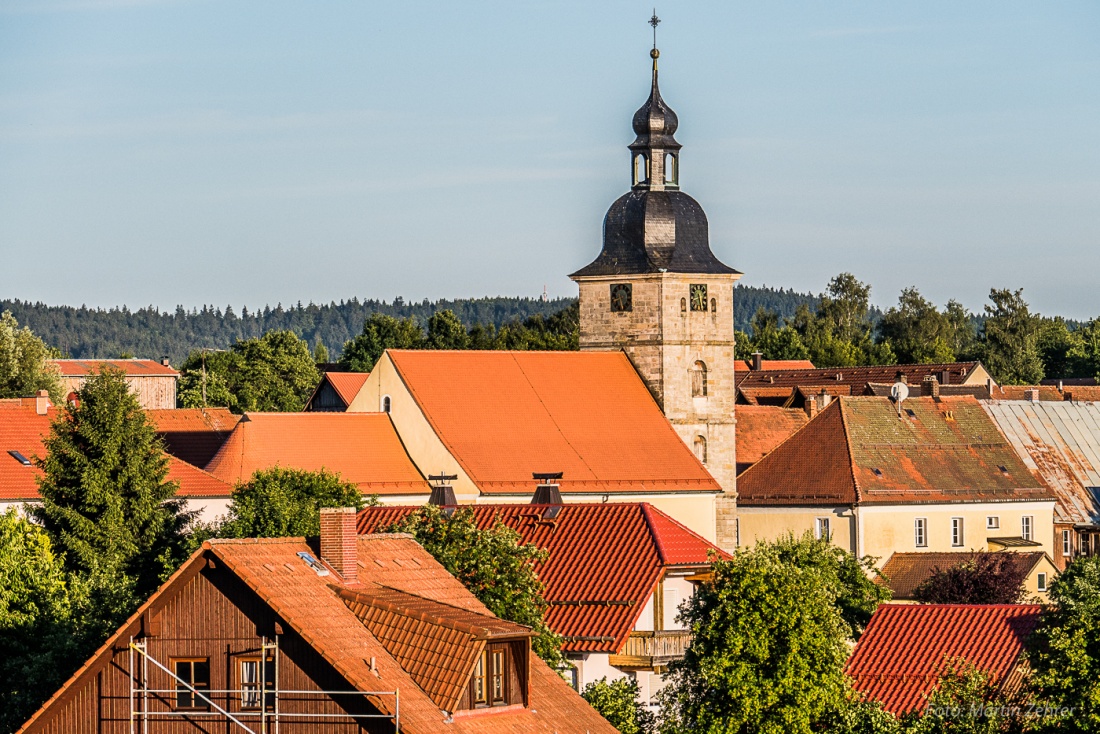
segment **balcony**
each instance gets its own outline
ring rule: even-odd
[[[690,642],[690,632],[685,630],[631,632],[619,654],[609,656],[609,664],[620,669],[637,670],[653,670],[665,667],[669,662],[682,658]]]

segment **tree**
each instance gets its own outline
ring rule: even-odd
[[[1024,592],[1021,580],[1014,570],[1011,555],[998,553],[978,552],[966,561],[944,568],[936,567],[931,575],[914,590],[914,598],[923,603],[962,604],[1014,604],[1020,602]]]
[[[817,367],[834,367],[869,364],[892,364],[897,361],[889,343],[876,344],[872,339],[873,327],[869,303],[870,286],[859,281],[849,273],[842,273],[831,280],[825,292],[819,297],[816,313],[806,304],[799,305],[790,323],[809,352],[810,358]]]
[[[1039,318],[1036,345],[1042,366],[1044,378],[1057,379],[1077,376],[1074,355],[1079,349],[1081,338],[1080,330],[1072,332],[1062,317]]]
[[[796,330],[787,324],[780,329],[778,313],[760,308],[754,316],[752,322],[752,337],[750,341],[750,352],[760,352],[764,359],[783,360],[802,360],[809,359],[810,353]]]
[[[836,608],[834,587],[813,570],[780,561],[773,553],[755,550],[738,552],[733,559],[715,562],[712,578],[681,606],[680,618],[689,626],[693,640],[683,659],[670,663],[667,687],[661,691],[663,732],[694,732],[750,734],[806,734],[845,705],[848,688],[843,672],[851,631]]]
[[[1042,613],[1038,627],[1028,640],[1028,661],[1032,669],[1031,688],[1037,702],[1044,708],[1055,713],[1045,719],[1050,732],[1100,732],[1100,556],[1076,558],[1050,585],[1049,605]]]
[[[850,691],[845,705],[827,719],[822,730],[834,734],[901,734],[908,731],[894,715],[884,709],[879,702],[866,700],[859,694],[854,691]]]
[[[789,534],[773,542],[762,541],[757,544],[755,551],[773,556],[779,563],[789,564],[812,573],[828,584],[835,599],[836,607],[856,638],[860,635],[879,604],[890,599],[891,593],[888,587],[871,580],[881,575],[875,569],[873,557],[860,559],[824,538],[817,540],[810,531],[799,537]]]
[[[1074,332],[1074,343],[1068,355],[1073,376],[1089,376],[1100,379],[1100,319],[1093,319],[1079,329]]]
[[[90,578],[101,590],[121,593],[124,599],[128,579],[139,599],[144,597],[184,559],[184,530],[195,514],[185,511],[185,501],[175,498],[178,483],[167,480],[168,461],[154,430],[120,370],[106,369],[88,378],[76,397],[51,424],[51,432],[45,440],[46,456],[35,461],[42,474],[38,482],[42,504],[32,510],[56,548],[64,553],[67,570]],[[117,612],[123,616],[130,610],[122,609]]]
[[[15,731],[51,693],[58,688],[84,656],[76,624],[74,605],[79,590],[72,588],[65,572],[63,561],[55,552],[47,532],[10,510],[0,515],[0,732]]]
[[[467,349],[470,345],[470,338],[465,327],[455,314],[449,310],[443,310],[435,313],[428,319],[428,329],[426,341],[426,347],[433,349]]]
[[[339,363],[341,367],[350,371],[369,372],[386,349],[419,349],[424,347],[425,336],[416,319],[411,317],[402,319],[374,312],[365,322],[362,332],[344,345]]]
[[[907,730],[912,734],[998,734],[1019,729],[1023,710],[1019,703],[1001,697],[988,674],[962,659],[957,659],[950,662],[940,676],[936,687],[927,698],[923,709]]]
[[[546,552],[531,544],[522,544],[518,533],[497,520],[488,528],[479,530],[472,510],[461,508],[449,515],[437,506],[427,505],[417,509],[384,532],[406,532],[412,534],[423,547],[498,617],[531,627],[538,635],[532,642],[535,653],[554,668],[565,664],[561,651],[561,638],[547,627],[544,618],[547,607],[543,594],[544,588],[533,567],[547,558]]]
[[[47,390],[54,403],[61,403],[64,397],[57,371],[47,360],[58,355],[52,350],[27,327],[21,328],[9,310],[0,314],[0,398],[28,397],[33,396],[40,390]]]
[[[313,352],[313,358],[315,363],[322,365],[329,362],[329,353],[327,348],[320,340],[315,346]]]
[[[240,413],[251,411],[276,412],[300,412],[321,378],[307,343],[290,331],[271,331],[261,337],[235,342],[230,350],[214,352],[201,351],[192,353],[181,368],[180,401],[184,407],[201,407],[219,405]]]
[[[998,382],[1006,384],[1037,384],[1044,376],[1038,345],[1040,322],[1038,318],[1030,313],[1028,305],[1022,298],[1022,289],[1014,291],[992,289],[989,298],[992,303],[985,306],[986,318],[982,327],[980,351],[984,365]]]
[[[897,306],[886,311],[878,326],[880,341],[889,343],[901,363],[947,363],[956,361],[952,341],[951,325],[946,316],[940,313],[932,303],[923,298],[914,286],[902,290]]]
[[[641,701],[638,683],[634,678],[624,677],[609,682],[604,676],[598,681],[587,684],[581,693],[582,697],[614,727],[622,734],[649,734],[655,729],[655,717]]]
[[[956,300],[949,300],[943,313],[948,325],[948,344],[957,360],[970,360],[976,357],[977,344],[976,317]]]
[[[322,470],[316,472],[277,467],[270,469],[257,471],[246,484],[237,486],[233,492],[226,520],[218,526],[206,530],[204,534],[240,538],[317,536],[320,532],[320,509],[324,507],[354,507],[361,510],[368,503],[356,485],[341,479],[339,475]]]

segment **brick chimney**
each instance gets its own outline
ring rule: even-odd
[[[320,513],[321,541],[320,546],[321,559],[327,563],[349,584],[357,581],[357,538],[356,525],[357,513],[354,507],[343,507],[341,508],[321,508]]]
[[[161,365],[166,367],[170,366],[170,362],[169,357],[165,356],[164,355],[161,359]]]
[[[928,397],[939,398],[940,394],[940,384],[935,375],[928,375],[923,380],[921,386],[921,393],[922,397]]]
[[[808,418],[812,420],[816,416],[819,411],[818,399],[813,395],[808,395],[805,401],[804,408]]]
[[[761,352],[753,352],[751,355],[751,369],[754,371],[760,371],[762,368],[762,356],[763,356]]]
[[[1039,399],[1040,392],[1038,388],[1030,388],[1025,391],[1026,398],[1029,402],[1035,403],[1039,402],[1040,398]]]
[[[46,415],[51,406],[51,402],[49,396],[48,391],[44,390],[38,390],[35,396],[35,406],[36,414],[41,415]]]

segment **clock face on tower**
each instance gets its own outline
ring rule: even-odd
[[[691,311],[708,311],[707,294],[707,284],[692,284],[689,286],[690,304]]]
[[[627,312],[632,311],[632,285],[628,283],[618,283],[610,285],[610,300],[612,312]]]

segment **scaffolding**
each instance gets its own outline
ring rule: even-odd
[[[387,719],[393,721],[395,734],[400,732],[399,690],[381,691],[288,690],[279,688],[280,651],[277,637],[270,639],[264,636],[261,643],[257,696],[259,700],[255,710],[228,711],[229,701],[236,695],[243,703],[246,694],[244,688],[218,690],[198,689],[148,653],[147,639],[129,639],[129,684],[130,734],[149,734],[151,722],[174,718],[204,718],[210,720],[222,719],[244,734],[280,734],[280,723],[289,725],[300,719],[326,720],[334,723],[339,719],[355,722],[364,719]],[[384,698],[393,697],[392,714],[315,713],[282,711],[280,705],[282,696],[308,697],[319,696],[336,697],[351,696]],[[150,704],[165,704],[167,697],[177,696],[184,689],[196,700],[201,700],[208,709],[156,709]],[[170,689],[149,688],[150,665],[166,674],[177,686]],[[272,680],[267,680],[268,660],[271,660]],[[225,707],[215,701],[218,696],[224,700]],[[298,727],[289,727],[292,733]]]

